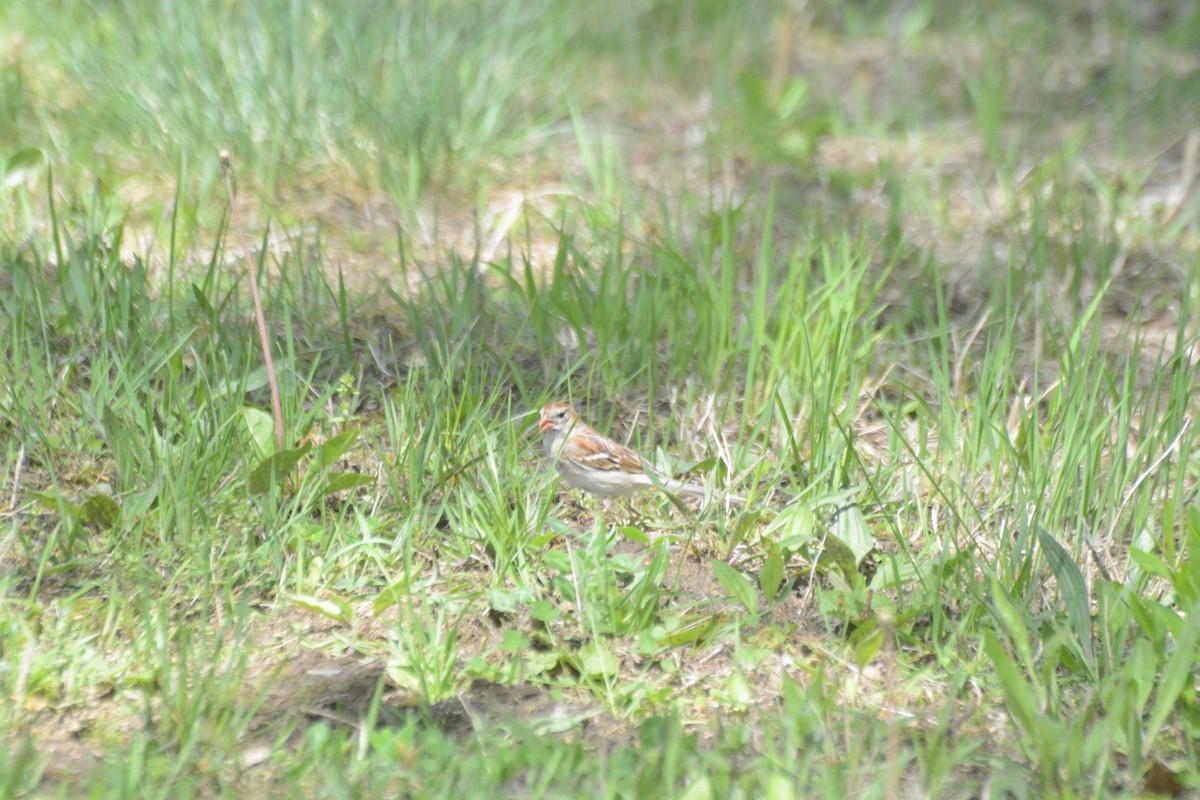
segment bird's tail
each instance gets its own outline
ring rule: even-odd
[[[710,492],[705,486],[693,483],[687,483],[672,479],[663,479],[661,488],[674,492],[704,499],[710,497]],[[746,506],[746,499],[717,490],[712,490],[711,496],[721,502],[741,506]]]

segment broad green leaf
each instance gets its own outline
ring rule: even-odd
[[[360,432],[356,429],[346,431],[320,444],[318,461],[320,468],[326,468],[334,464],[345,454],[358,438]]]
[[[530,639],[518,631],[512,629],[508,629],[503,633],[500,641],[498,647],[502,650],[513,653],[518,653],[530,647],[531,643]]]
[[[984,630],[982,636],[983,650],[1001,685],[1009,713],[1029,738],[1039,742],[1044,732],[1041,726],[1048,724],[1041,714],[1035,690],[1028,682],[1004,649],[992,631]]]
[[[932,570],[932,566],[924,562],[915,562],[893,558],[889,558],[880,567],[870,581],[869,588],[876,591],[900,590],[904,587],[917,582],[923,582],[927,574]]]
[[[244,382],[240,377],[217,383],[213,390],[213,398],[222,397],[231,393],[245,394],[255,392],[268,386],[269,382],[268,374],[265,367],[259,367],[246,376]],[[288,359],[281,359],[274,362],[277,374],[285,370]]]
[[[402,581],[388,586],[379,593],[373,602],[373,613],[377,615],[381,614],[393,605],[398,603],[409,595],[409,583]],[[414,573],[417,569],[414,564]]]
[[[1135,548],[1131,548],[1128,553],[1132,561],[1142,570],[1152,575],[1169,580],[1173,579],[1173,574],[1169,567],[1155,554]]]
[[[528,549],[538,550],[543,548],[557,538],[557,534],[550,532],[544,532],[530,538],[528,542]]]
[[[579,532],[567,523],[557,518],[551,518],[546,521],[547,527],[554,533],[560,536],[578,538]]]
[[[247,405],[242,407],[243,415],[251,441],[259,458],[264,459],[274,454],[277,448],[274,427],[274,421],[272,415],[255,407]]]
[[[44,154],[40,149],[33,147],[28,147],[19,150],[11,157],[7,161],[4,166],[3,181],[4,188],[11,188],[22,184],[39,170],[45,160]]]
[[[1172,713],[1178,700],[1190,683],[1193,688],[1191,701],[1194,706],[1194,674],[1198,658],[1197,645],[1200,640],[1200,602],[1196,602],[1188,612],[1186,622],[1175,643],[1175,648],[1162,671],[1162,676],[1142,739],[1144,756],[1152,752],[1158,735]]]
[[[375,480],[372,476],[366,474],[353,472],[341,472],[330,474],[327,478],[322,493],[328,495],[349,489],[372,485]]]
[[[533,602],[530,607],[530,617],[544,624],[548,625],[556,621],[561,618],[561,612],[557,606],[551,601],[544,599],[540,599]]]
[[[1032,673],[1033,669],[1032,653],[1028,633],[1023,614],[1015,605],[997,579],[993,578],[991,582],[991,606],[994,614],[1017,653],[1024,668]]]
[[[734,519],[731,532],[727,542],[726,552],[731,552],[734,547],[746,540],[750,533],[757,529],[760,521],[764,516],[763,512],[755,510],[746,510],[739,514]]]
[[[784,564],[781,550],[775,542],[767,540],[766,545],[767,551],[760,574],[760,585],[762,592],[768,603],[773,601],[783,581],[784,573]]]
[[[542,561],[546,568],[558,571],[558,572],[569,575],[572,573],[572,566],[568,554],[562,549],[554,549],[545,552],[543,556]]]
[[[809,93],[809,88],[807,82],[799,78],[792,78],[787,81],[785,89],[776,107],[776,114],[781,121],[785,121],[797,114],[807,100]]]
[[[285,450],[275,454],[264,460],[252,470],[247,480],[247,487],[249,492],[254,495],[263,494],[269,491],[273,485],[282,487],[287,478],[292,474],[297,464],[311,449],[311,445],[306,444],[299,448]]]
[[[869,664],[879,652],[885,639],[885,631],[872,619],[856,632],[854,652],[856,665],[861,668]]]
[[[730,703],[740,708],[747,708],[753,700],[753,693],[745,675],[741,670],[735,670],[728,678],[726,687],[727,697]]]
[[[1053,536],[1041,526],[1037,524],[1036,531],[1039,541],[1057,581],[1059,593],[1066,608],[1067,618],[1082,650],[1089,671],[1093,671],[1095,663],[1093,644],[1094,635],[1090,610],[1090,603],[1084,579],[1080,569],[1069,554]]]
[[[837,514],[832,527],[833,532],[841,542],[845,544],[853,554],[855,569],[859,566],[867,555],[874,551],[877,545],[875,538],[871,535],[860,507],[855,503],[843,509]]]
[[[503,614],[515,614],[534,597],[533,589],[523,588],[508,589],[494,588],[487,591],[488,604],[492,611]]]
[[[292,594],[285,596],[287,600],[293,604],[335,620],[348,624],[353,621],[353,610],[348,602],[340,598],[322,598],[305,594]]]
[[[375,598],[372,603],[372,610],[374,615],[378,616],[398,602],[397,592],[393,588],[389,587],[380,592]]]
[[[704,638],[714,631],[723,621],[721,615],[708,615],[677,617],[670,617],[663,624],[652,629],[652,634],[656,643],[661,646],[674,647],[691,644]]]
[[[79,520],[85,524],[107,530],[115,526],[120,518],[120,504],[109,495],[96,493],[87,497],[81,505],[79,511]]]
[[[619,661],[615,655],[596,640],[593,640],[580,649],[579,654],[580,672],[587,678],[610,677],[619,673]]]
[[[633,526],[621,526],[618,530],[626,539],[636,544],[647,545],[650,543],[650,539],[644,531],[637,527]]]
[[[561,655],[552,650],[541,650],[534,648],[526,648],[520,652],[521,674],[528,678],[548,673],[558,668],[562,661]]]
[[[78,519],[82,511],[80,506],[67,500],[63,497],[47,492],[33,492],[30,496],[36,502],[48,510],[57,512],[61,508],[68,514]]]
[[[717,559],[710,559],[716,578],[725,590],[735,597],[751,614],[758,614],[758,600],[757,591],[749,579],[730,565]]]
[[[814,560],[819,571],[826,573],[835,570],[840,571],[845,582],[852,585],[857,574],[857,561],[852,549],[845,544],[840,538],[831,533],[826,533],[824,537],[820,540],[821,550],[815,555]]]
[[[193,282],[191,285],[193,296],[201,310],[211,323],[215,324],[217,317],[216,313],[209,300],[200,286]]]
[[[1162,650],[1168,635],[1178,635],[1181,631],[1182,625],[1171,626],[1169,621],[1182,622],[1174,611],[1161,605],[1156,600],[1144,600],[1132,593],[1127,593],[1123,600],[1130,614],[1141,630],[1141,636],[1152,643],[1158,651]],[[1166,612],[1165,614],[1157,613],[1160,609]]]
[[[767,800],[795,800],[796,796],[795,781],[788,773],[776,772],[767,779],[765,794]]]
[[[800,543],[813,539],[816,535],[816,519],[812,509],[805,505],[797,503],[786,507],[781,511],[774,526],[778,531],[777,538],[782,548],[794,550],[798,548]]]
[[[711,800],[718,795],[712,786],[711,779],[707,776],[701,775],[690,783],[679,796],[679,800]]]

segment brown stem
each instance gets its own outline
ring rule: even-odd
[[[222,173],[225,180],[231,213],[243,252],[250,279],[249,283],[253,300],[260,341],[271,394],[277,445],[279,452],[284,449],[284,433],[281,400],[271,352],[269,337],[262,304],[257,284],[256,271],[250,255],[237,209],[232,184],[232,168],[229,152],[224,150],[219,154]]]

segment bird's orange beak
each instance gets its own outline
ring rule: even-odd
[[[553,427],[553,423],[548,416],[542,416],[539,420],[538,426],[539,432],[544,434],[546,431]]]

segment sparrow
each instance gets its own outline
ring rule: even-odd
[[[673,479],[658,472],[632,450],[605,436],[583,422],[573,408],[565,402],[553,402],[542,408],[538,426],[547,455],[567,483],[603,498],[626,498],[644,490],[656,488],[702,498],[708,495],[706,487]],[[739,498],[727,496],[728,501],[738,504],[745,503]]]

